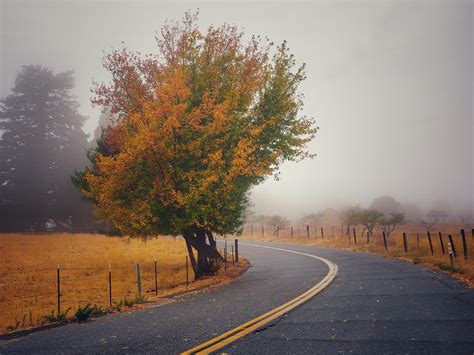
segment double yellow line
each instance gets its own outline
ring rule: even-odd
[[[330,284],[336,276],[339,267],[331,261],[320,257],[309,254],[281,248],[242,243],[240,244],[245,245],[276,250],[292,253],[309,257],[322,261],[328,266],[329,271],[325,277],[318,283],[307,291],[286,303],[258,317],[240,325],[235,328],[208,341],[184,352],[181,354],[207,354],[215,351],[233,342],[254,331],[275,319],[281,316],[309,300],[320,292]]]

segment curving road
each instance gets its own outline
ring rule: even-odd
[[[455,353],[474,354],[474,291],[467,288],[463,283],[420,266],[375,255],[293,245],[264,244],[320,256],[337,263],[339,271],[334,281],[323,291],[301,306],[220,350],[225,353],[417,353]],[[241,244],[240,252],[253,263],[251,269],[231,285],[213,292],[188,296],[178,301],[151,308],[101,317],[92,322],[73,324],[34,333],[17,340],[0,343],[0,353],[138,353],[178,353],[189,349],[266,312],[298,296],[320,281],[328,272],[328,267],[321,261],[302,255]]]

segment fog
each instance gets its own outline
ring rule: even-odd
[[[338,2],[224,2],[57,1],[0,1],[0,79],[0,97],[9,94],[21,65],[39,64],[52,68],[55,72],[73,69],[76,74],[76,94],[81,104],[80,112],[89,117],[83,131],[90,134],[95,130],[100,112],[98,108],[92,108],[89,99],[92,80],[106,81],[109,77],[101,65],[103,53],[122,46],[145,53],[156,51],[154,35],[167,18],[179,19],[187,9],[199,9],[200,26],[204,29],[211,24],[234,23],[242,27],[247,35],[254,34],[266,36],[276,43],[286,40],[299,63],[307,63],[307,78],[300,90],[305,94],[304,114],[315,117],[320,130],[309,147],[318,157],[298,163],[285,163],[281,168],[280,180],[269,179],[251,192],[256,213],[285,215],[291,218],[327,207],[340,207],[356,204],[367,207],[376,196],[390,195],[402,202],[412,202],[428,208],[438,200],[446,201],[455,210],[474,209],[473,88],[473,3],[452,1],[440,2]]]

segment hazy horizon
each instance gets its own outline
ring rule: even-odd
[[[440,200],[448,202],[455,211],[465,209],[474,210],[473,83],[473,3],[457,1],[381,2],[229,2],[152,2],[10,1],[0,0],[1,35],[0,44],[3,52],[0,56],[1,98],[9,94],[21,65],[40,64],[51,68],[56,72],[74,69],[76,78],[75,92],[81,104],[80,112],[89,118],[83,130],[91,135],[97,126],[100,110],[91,106],[89,100],[92,80],[107,81],[109,77],[102,65],[103,53],[122,46],[145,53],[156,52],[155,35],[167,19],[178,20],[189,8],[192,12],[199,8],[199,22],[202,30],[213,24],[234,23],[242,27],[246,35],[257,34],[279,43],[286,39],[298,62],[307,64],[307,78],[301,87],[305,97],[304,115],[315,117],[320,130],[309,146],[318,157],[298,163],[285,163],[281,168],[280,180],[269,179],[252,191],[252,199],[256,213],[282,214],[291,218],[328,207],[339,207],[357,204],[368,206],[374,198],[383,195],[391,195],[403,203],[415,203],[425,208]]]

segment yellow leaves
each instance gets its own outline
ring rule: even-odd
[[[123,67],[130,71],[115,84],[116,91],[105,88],[98,93],[103,103],[112,102],[120,114],[117,124],[108,128],[106,135],[110,156],[95,155],[95,171],[84,177],[90,188],[89,194],[98,202],[101,215],[115,223],[119,228],[137,230],[151,228],[153,223],[168,223],[167,228],[192,225],[205,226],[215,230],[225,230],[231,223],[237,224],[244,207],[249,189],[275,170],[280,162],[302,154],[306,135],[311,132],[310,121],[296,117],[301,104],[295,90],[301,79],[292,73],[292,59],[283,51],[273,64],[269,58],[269,46],[254,37],[246,47],[242,42],[242,34],[231,25],[210,29],[207,34],[201,34],[193,23],[188,21],[185,27],[166,27],[160,46],[163,61],[154,57],[141,61],[125,52],[115,54],[119,57],[111,63],[110,70],[115,76]],[[124,64],[115,67],[116,61]]]
[[[184,74],[182,68],[178,67],[173,67],[164,74],[162,78],[162,82],[157,86],[155,91],[156,97],[157,109],[162,112],[157,112],[160,116],[167,117],[171,117],[175,120],[182,116],[182,114],[186,111],[187,107],[186,101],[190,94],[191,90],[186,84]]]
[[[222,160],[223,154],[221,150],[217,150],[217,151],[210,153],[206,159],[206,161],[209,165],[211,169],[217,168],[223,165],[224,162]]]

